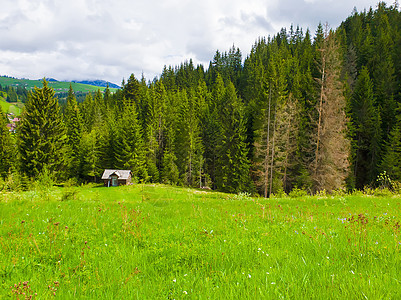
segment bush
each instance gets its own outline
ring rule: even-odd
[[[393,182],[390,177],[385,170],[383,172],[379,174],[376,180],[376,184],[378,189],[384,189],[393,190]]]
[[[74,179],[69,179],[69,180],[65,182],[63,190],[61,197],[61,201],[73,200],[75,199],[77,194],[78,194],[78,190],[75,188],[77,185],[77,181]]]
[[[308,194],[305,190],[297,188],[296,186],[295,188],[291,190],[291,192],[287,195],[291,198],[297,198],[307,196]]]

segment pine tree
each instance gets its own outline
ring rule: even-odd
[[[127,82],[123,87],[123,98],[124,96],[126,102],[132,104],[138,105],[140,101],[140,91],[141,89],[140,82],[136,79],[134,74],[131,74]],[[135,108],[138,109],[138,107]]]
[[[297,140],[299,129],[299,103],[291,94],[278,106],[276,117],[277,120],[276,129],[274,133],[276,142],[275,151],[276,152],[274,164],[276,183],[273,192],[276,193],[282,189],[286,192],[290,192],[295,184],[298,177],[294,170],[298,167],[299,162],[297,150],[298,150]]]
[[[387,172],[391,179],[401,181],[401,104],[399,104],[397,111],[397,120],[396,125],[390,134],[389,140],[386,144],[385,149],[385,154],[382,161],[380,169]]]
[[[118,126],[118,139],[117,137],[115,152],[116,168],[121,169],[130,169],[133,175],[134,180],[146,181],[148,177],[145,162],[145,153],[141,130],[136,111],[135,105],[132,104],[125,107],[123,114],[119,122],[117,122]]]
[[[368,69],[364,66],[357,79],[351,101],[351,110],[352,124],[354,129],[353,156],[353,161],[352,166],[355,179],[356,188],[362,188],[366,185],[372,183],[377,174],[377,165],[379,149],[381,143],[380,138],[380,128],[381,124],[378,110],[374,106],[373,82],[370,78]]]
[[[206,171],[209,175],[212,183],[212,187],[216,189],[216,182],[217,162],[219,155],[218,147],[221,143],[222,138],[221,134],[222,130],[222,127],[220,115],[222,112],[223,107],[224,109],[223,99],[225,92],[225,88],[223,80],[220,74],[216,74],[216,80],[213,86],[212,90],[210,103],[207,108],[207,113],[205,114],[205,118],[202,133],[202,139],[204,147],[204,151],[205,165]]]
[[[346,104],[346,100],[344,96],[344,86],[340,78],[342,64],[338,46],[333,32],[325,33],[325,39],[322,45],[321,52],[321,77],[319,81],[320,91],[318,109],[318,127],[316,139],[316,147],[314,164],[314,168],[312,173],[314,182],[314,189],[318,191],[323,190],[331,191],[345,186],[345,180],[348,176],[349,164],[349,151],[350,146],[347,137],[347,119],[345,114]]]
[[[174,153],[174,152],[167,148],[164,153],[163,160],[162,165],[163,163],[163,168],[161,174],[161,181],[162,183],[175,185],[179,182],[179,171],[176,163],[177,159]]]
[[[275,144],[279,141],[276,133],[277,125],[279,120],[278,116],[285,100],[287,92],[287,64],[289,60],[285,57],[285,51],[284,46],[279,47],[276,39],[271,45],[271,52],[267,70],[268,74],[269,88],[265,93],[264,102],[260,102],[262,113],[255,124],[255,150],[254,165],[256,182],[266,198],[273,192],[273,181],[275,174],[277,147]]]
[[[65,146],[66,138],[65,129],[60,112],[60,108],[53,89],[49,87],[47,81],[43,79],[43,87],[39,88],[35,87],[26,104],[18,131],[20,160],[22,173],[30,177],[36,177],[45,169],[55,174],[56,179],[62,177],[65,170]]]
[[[203,150],[200,133],[198,115],[195,103],[191,96],[189,99],[185,91],[179,93],[180,97],[180,107],[178,116],[177,129],[176,151],[177,155],[177,164],[183,179],[183,183],[190,186],[199,185],[201,174]]]
[[[8,123],[5,114],[3,113],[1,105],[0,106],[0,178],[4,178],[8,176],[7,175],[11,167],[12,163],[12,151],[13,153],[12,145],[11,136],[9,131],[6,125]]]
[[[68,95],[66,106],[64,114],[64,122],[66,129],[67,139],[67,143],[69,147],[68,156],[68,167],[70,175],[76,177],[79,175],[79,167],[80,163],[79,159],[80,155],[80,144],[82,136],[82,119],[75,95],[71,83]]]
[[[244,112],[241,101],[237,97],[234,85],[229,81],[224,94],[221,105],[220,119],[222,131],[221,132],[221,139],[218,145],[218,154],[216,174],[216,185],[219,190],[230,192],[235,192],[248,191],[250,187],[250,176],[249,178],[250,164],[247,156],[248,152],[246,142]]]
[[[91,132],[93,126],[94,120],[94,102],[93,97],[91,93],[88,93],[85,98],[84,102],[80,104],[80,111],[82,116],[83,124],[83,130],[86,132]]]

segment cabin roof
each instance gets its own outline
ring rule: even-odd
[[[115,174],[116,176],[117,174],[118,179],[124,180],[128,180],[131,173],[131,170],[121,170],[109,169],[105,169],[103,174],[102,176],[102,180],[109,179],[111,179],[111,175]]]

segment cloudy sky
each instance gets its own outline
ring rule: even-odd
[[[318,22],[327,23],[334,29],[350,14],[355,6],[359,12],[371,6],[375,8],[378,0],[208,0],[35,0],[2,0],[0,11],[0,75],[6,75],[22,78],[36,79],[50,76],[59,80],[103,79],[119,84],[132,73],[140,79],[142,72],[148,80],[159,75],[164,65],[177,65],[191,58],[195,64],[203,63],[206,67],[217,49],[227,51],[233,44],[241,49],[244,57],[249,53],[252,45],[258,37],[274,35],[283,27],[289,28],[291,24],[298,25],[304,29],[308,28],[314,33]]]

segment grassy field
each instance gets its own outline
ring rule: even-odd
[[[4,98],[1,97],[1,94],[0,97],[0,106],[1,106],[4,113],[13,113],[18,116],[22,113],[22,109],[15,104],[6,102]]]
[[[20,86],[24,87],[28,90],[32,90],[35,86],[41,88],[42,86],[42,80],[18,79],[0,76],[0,84],[3,86],[11,86],[15,87]],[[101,87],[71,82],[72,87],[75,92],[81,92],[85,93],[90,92],[96,92],[100,89],[102,91],[106,88]],[[53,88],[56,92],[68,92],[70,86],[70,82],[52,81],[48,82],[48,85]],[[111,92],[115,92],[117,89],[113,88],[109,88]]]
[[[0,298],[21,298],[32,295],[34,299],[66,298],[93,299],[272,299],[401,299],[401,250],[400,223],[401,217],[400,196],[379,196],[353,195],[267,199],[156,185],[136,185],[115,188],[93,187],[38,189],[29,192],[0,194]]]

